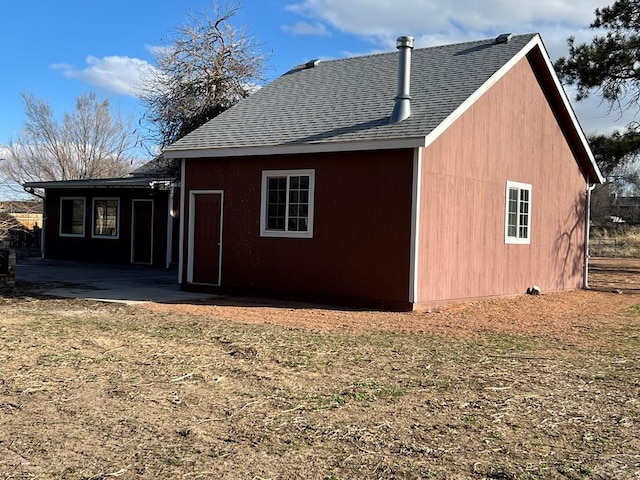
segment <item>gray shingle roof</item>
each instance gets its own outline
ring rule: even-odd
[[[180,171],[180,166],[178,161],[171,159],[167,159],[161,155],[145,163],[133,171],[129,176],[140,177],[146,177],[154,179],[161,179],[165,178],[170,179],[179,177]]]
[[[398,52],[393,52],[321,62],[313,68],[296,67],[230,109],[168,147],[165,152],[171,157],[188,150],[206,150],[312,144],[340,142],[386,140],[426,136],[439,125],[494,74],[525,47],[537,34],[515,35],[507,44],[495,44],[493,39],[427,48],[413,49],[411,60],[411,117],[399,123],[389,125],[388,121],[393,109],[397,86]]]

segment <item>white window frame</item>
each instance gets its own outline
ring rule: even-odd
[[[260,237],[305,238],[313,238],[314,212],[315,180],[315,169],[292,169],[290,170],[266,170],[262,172],[261,210],[260,225]],[[293,176],[309,176],[309,182],[308,219],[308,231],[288,231],[288,224],[289,198],[289,178]],[[267,230],[268,183],[268,179],[274,177],[287,177],[287,196],[285,212],[285,230]]]
[[[531,240],[531,228],[532,206],[532,185],[520,182],[506,181],[505,206],[505,219],[504,221],[505,227],[504,231],[506,244],[530,244]],[[516,236],[509,235],[509,192],[512,190],[517,190],[518,194],[517,213]],[[523,226],[520,222],[521,218],[520,213],[520,207],[521,203],[520,198],[520,192],[524,190],[528,192],[528,196],[527,231],[527,237],[520,237],[520,228]]]
[[[60,197],[59,222],[59,237],[75,237],[77,238],[85,236],[86,228],[86,197]],[[63,201],[69,201],[69,200],[73,201],[77,200],[81,200],[83,203],[82,226],[82,233],[75,234],[73,233],[63,233],[62,229],[63,221],[63,209],[62,205]]]
[[[121,206],[120,197],[96,197],[92,199],[92,221],[91,228],[92,238],[109,239],[115,240],[119,239],[120,229],[121,211],[120,204]],[[95,205],[96,201],[117,201],[116,216],[116,235],[101,235],[95,233],[96,220],[96,216]]]

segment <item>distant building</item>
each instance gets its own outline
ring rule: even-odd
[[[31,230],[35,227],[42,227],[42,201],[38,200],[19,200],[17,201],[0,201],[0,213],[4,213],[7,214],[19,222],[24,228]]]

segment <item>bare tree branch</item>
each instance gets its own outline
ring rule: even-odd
[[[98,102],[94,93],[81,94],[76,100],[75,110],[64,114],[62,122],[57,122],[48,103],[29,94],[23,94],[26,119],[21,132],[17,138],[8,145],[8,156],[0,165],[1,172],[8,178],[20,184],[30,181],[44,181],[115,177],[124,175],[130,171],[133,158],[130,152],[135,145],[137,138],[137,134],[130,121],[111,115],[108,100]]]
[[[167,146],[219,114],[250,94],[262,79],[264,56],[261,52],[262,46],[254,41],[245,28],[237,28],[230,22],[239,10],[232,4],[224,5],[216,4],[213,18],[208,14],[192,15],[187,23],[176,28],[176,38],[170,46],[156,55],[156,67],[141,96],[142,102],[146,105],[148,112],[144,119],[157,132],[155,140],[162,147]]]

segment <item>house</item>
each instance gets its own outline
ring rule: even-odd
[[[174,162],[159,158],[144,165],[126,177],[116,178],[34,182],[25,183],[24,188],[29,192],[43,191],[42,253],[44,258],[90,262],[99,262],[125,264],[129,263],[167,267],[177,262],[179,201],[177,173]]]
[[[0,201],[0,213],[5,213],[15,219],[23,227],[28,230],[33,230],[34,227],[38,228],[42,223],[42,203],[38,200],[11,200],[9,201]]]
[[[589,187],[603,179],[539,35],[504,35],[493,39],[416,49],[412,37],[399,37],[397,52],[326,61],[311,61],[297,67],[165,149],[165,158],[181,160],[182,173],[179,280],[183,288],[227,292],[256,292],[398,309],[415,309],[474,298],[521,294],[534,284],[549,292],[585,286]]]

